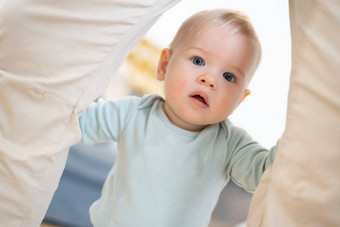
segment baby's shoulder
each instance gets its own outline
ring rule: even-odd
[[[130,111],[135,110],[146,108],[151,106],[157,101],[162,101],[163,99],[159,95],[153,94],[148,94],[146,95],[140,96],[132,95],[121,97],[117,99],[113,100],[104,100],[105,103],[106,101],[106,105],[115,106],[116,106],[122,109],[129,109]]]
[[[221,127],[223,131],[225,131],[228,143],[237,141],[241,138],[248,135],[247,131],[244,129],[236,125],[228,119],[220,123],[220,127]]]
[[[164,102],[164,99],[160,96],[156,94],[146,94],[141,97],[138,105],[138,109],[142,109],[147,108],[152,106],[157,102]]]

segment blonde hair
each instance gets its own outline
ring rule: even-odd
[[[174,38],[169,47],[171,51],[182,43],[191,37],[199,36],[200,32],[207,26],[212,24],[221,26],[222,28],[231,33],[239,33],[244,35],[254,40],[256,46],[258,50],[258,57],[255,66],[255,70],[258,66],[261,58],[261,45],[257,35],[253,26],[250,21],[249,17],[243,13],[239,11],[234,10],[218,9],[212,10],[205,10],[197,13],[185,20],[177,32]]]

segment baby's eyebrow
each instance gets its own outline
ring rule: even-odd
[[[199,47],[189,47],[186,49],[190,50],[194,49],[192,50],[197,50],[203,52],[203,53],[207,53],[208,52],[203,49]]]

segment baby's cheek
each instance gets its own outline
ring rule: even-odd
[[[179,82],[179,86],[183,89],[185,89],[192,88],[196,83],[195,79],[196,80],[194,76],[185,76],[180,78],[182,79]]]
[[[235,103],[232,98],[233,97],[226,96],[228,97],[218,97],[220,98],[215,97],[216,103],[217,104],[216,107],[215,112],[216,116],[217,116],[223,120],[227,118],[233,111],[235,107]]]
[[[171,92],[177,93],[179,94],[184,92],[184,91],[188,90],[188,88],[190,84],[189,80],[185,78],[179,78],[176,80],[172,81],[170,89],[174,90]]]
[[[176,85],[174,89],[178,92],[184,92],[182,91],[187,90],[188,84],[189,83],[185,80],[180,80],[180,82],[179,80],[177,84],[176,82]]]

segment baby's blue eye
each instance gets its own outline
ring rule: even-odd
[[[194,64],[198,66],[204,66],[205,64],[204,60],[202,58],[198,57],[193,57],[192,60],[193,64]]]
[[[223,72],[223,76],[227,81],[231,82],[234,82],[235,80],[235,78],[233,74],[229,72],[225,72],[224,74]]]

